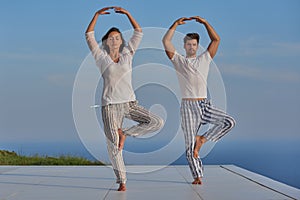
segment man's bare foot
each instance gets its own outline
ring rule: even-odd
[[[197,159],[199,157],[199,153],[200,149],[205,142],[207,141],[205,137],[201,136],[199,136],[197,135],[195,139],[196,140],[194,149],[193,153],[193,157]]]
[[[196,178],[195,178],[193,182],[192,183],[192,184],[197,185],[202,185],[202,181],[200,177]]]
[[[124,183],[120,183],[120,185],[117,191],[126,191],[126,185]]]
[[[124,135],[122,129],[120,128],[118,129],[119,139],[119,147],[118,145],[119,150],[122,150],[123,149],[126,138],[126,135]]]

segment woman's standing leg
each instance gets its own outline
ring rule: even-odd
[[[118,130],[122,125],[123,120],[124,116],[124,104],[110,104],[112,105],[103,106],[102,109],[102,116],[104,127],[104,131],[106,136],[107,142],[107,146],[108,152],[113,169],[117,178],[117,183],[121,184],[125,184],[127,179],[126,178],[126,171],[124,162],[122,154],[122,150],[121,152],[118,147],[119,143],[119,137]]]

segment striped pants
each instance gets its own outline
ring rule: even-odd
[[[117,178],[117,183],[126,183],[126,171],[122,154],[122,151],[118,150],[119,139],[118,130],[120,128],[122,128],[122,124],[125,117],[134,121],[138,122],[138,124],[133,126],[126,129],[122,129],[124,134],[127,136],[141,136],[161,129],[164,123],[161,118],[151,113],[143,107],[138,105],[137,101],[132,101],[132,102],[116,104],[110,104],[102,107],[102,116],[104,127],[104,131],[106,136],[107,146],[109,157],[114,171]]]
[[[201,126],[202,125],[209,124],[214,125],[202,135],[207,139],[216,142],[231,130],[235,125],[235,120],[224,112],[213,107],[208,99],[196,101],[188,100],[182,100],[180,112],[181,112],[181,124],[185,139],[186,155],[193,178],[203,177],[203,166],[200,157],[196,158],[193,157],[193,152],[195,144],[195,137]]]

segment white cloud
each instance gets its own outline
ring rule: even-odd
[[[4,53],[0,53],[0,58],[3,62],[3,60],[7,60],[9,61],[13,60],[13,62],[20,61],[28,63],[29,62],[39,62],[56,63],[71,64],[75,64],[78,59],[79,58],[74,58],[72,55],[72,57],[61,54],[46,54],[38,53],[40,54],[35,53],[31,53],[25,52],[24,53],[16,52],[14,53],[6,52]]]
[[[236,48],[223,52],[223,58],[237,58],[235,64],[231,64],[227,62],[221,64],[220,70],[226,74],[231,75],[259,80],[265,80],[281,82],[285,82],[300,83],[300,72],[298,69],[299,64],[296,60],[300,55],[300,42],[295,42],[275,41],[261,35],[255,35],[257,36],[252,36],[238,42]],[[287,65],[281,64],[283,63]]]
[[[300,54],[300,43],[283,42],[282,42],[276,42],[272,44],[274,47],[280,49],[285,52],[290,53],[290,52]]]
[[[285,70],[273,69],[267,68],[269,69],[255,67],[251,66],[237,65],[224,65],[220,70],[225,74],[242,77],[250,78],[260,80],[267,80],[284,82],[288,82],[299,83],[300,81],[300,74],[297,72],[289,71]]]
[[[300,44],[299,42],[283,41],[274,42],[274,40],[271,40],[267,38],[269,37],[264,38],[261,36],[253,36],[246,39],[242,40],[238,42],[238,48],[236,54],[240,56],[256,56],[256,55],[260,56],[264,55],[265,56],[300,56]]]
[[[52,74],[47,77],[47,80],[52,84],[59,86],[68,87],[72,87],[74,82],[75,76],[76,75],[68,74]]]

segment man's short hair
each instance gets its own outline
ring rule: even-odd
[[[198,33],[187,33],[185,37],[184,38],[184,44],[189,40],[196,39],[197,40],[197,44],[199,44],[200,37]]]

